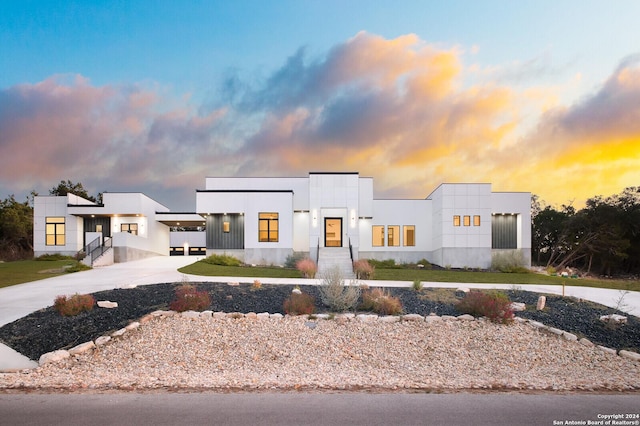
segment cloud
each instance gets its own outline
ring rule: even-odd
[[[363,175],[374,176],[378,197],[426,197],[440,182],[492,182],[495,190],[533,191],[551,203],[603,194],[609,195],[640,181],[640,57],[627,57],[594,92],[573,105],[559,105],[554,88],[543,84],[518,87],[496,72],[478,72],[478,65],[465,65],[465,50],[456,46],[448,48],[429,44],[412,34],[390,39],[363,32],[312,58],[304,47],[297,50],[277,69],[262,78],[230,71],[216,94],[193,106],[188,96],[168,93],[162,88],[132,84],[95,86],[82,76],[54,76],[42,82],[0,89],[0,180],[10,191],[49,188],[61,179],[80,181],[94,191],[140,190],[178,210],[193,209],[193,192],[207,176],[303,176],[310,171],[359,171]],[[527,77],[555,67],[548,57],[518,64],[515,74]]]
[[[182,174],[184,167],[196,162],[199,156],[207,158],[212,146],[211,140],[212,130],[224,115],[224,111],[214,111],[205,116],[196,115],[186,105],[181,109],[161,111],[162,101],[155,91],[132,85],[95,87],[83,76],[55,76],[39,83],[19,85],[0,91],[0,180],[11,181],[16,189],[50,188],[61,179],[80,181],[96,191],[127,189],[139,190],[156,185],[166,185],[168,176]]]

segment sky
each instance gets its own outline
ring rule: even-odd
[[[313,171],[345,171],[373,177],[375,198],[425,198],[442,182],[490,182],[494,191],[533,192],[549,206],[582,205],[590,197],[620,193],[625,187],[640,186],[640,4],[635,0],[437,1],[386,0],[204,1],[5,1],[0,2],[0,200],[12,194],[21,202],[33,190],[44,196],[62,180],[82,183],[89,193],[128,191],[142,192],[175,211],[194,211],[196,189],[204,189],[205,176],[304,176]]]

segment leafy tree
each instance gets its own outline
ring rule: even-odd
[[[0,201],[0,258],[7,260],[14,260],[32,256],[33,248],[33,205],[32,207],[33,196],[38,194],[31,192],[31,199],[24,202],[20,202],[16,201],[14,195],[9,196],[7,199]]]
[[[63,196],[69,193],[76,195],[91,201],[96,202],[96,197],[90,196],[86,190],[80,182],[74,183],[68,179],[67,181],[61,180],[59,184],[51,189],[49,192],[50,195]]]

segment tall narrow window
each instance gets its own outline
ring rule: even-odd
[[[376,226],[372,226],[372,244],[375,248],[376,247],[384,246],[385,240],[385,235],[384,226],[374,225]]]
[[[396,225],[392,226],[388,226],[388,246],[399,246],[400,244],[400,226],[394,226]]]
[[[124,223],[122,224],[121,225],[121,232],[126,232],[130,233],[134,235],[138,235],[138,224],[136,223]]]
[[[403,227],[404,237],[404,246],[415,246],[415,226],[413,225],[406,225]]]
[[[46,217],[46,246],[65,246],[65,217]]]
[[[278,242],[279,236],[278,213],[259,213],[259,242]]]
[[[230,222],[228,221],[224,221],[223,224],[223,233],[229,233],[230,231]]]
[[[453,215],[453,226],[459,227],[461,224],[460,218],[461,219],[459,215],[455,215],[454,217]]]
[[[474,215],[473,220],[473,225],[476,226],[480,226],[481,222],[480,217],[479,215]]]
[[[470,226],[471,222],[471,220],[470,216],[464,216],[463,219],[464,220],[463,222],[464,226]]]

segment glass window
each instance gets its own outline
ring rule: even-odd
[[[100,224],[96,224],[96,231],[94,232],[102,232],[102,225]]]
[[[473,225],[476,226],[480,226],[481,221],[480,220],[480,216],[478,215],[474,215],[473,220]]]
[[[134,235],[138,235],[138,224],[136,223],[124,223],[122,224],[121,225],[121,232],[126,232],[130,233]]]
[[[470,226],[471,220],[470,216],[465,216],[463,217],[464,223],[463,221],[464,226]]]
[[[404,237],[404,246],[415,246],[415,226],[413,225],[406,225],[403,227]]]
[[[65,217],[46,217],[46,234],[45,241],[46,245],[51,246],[65,246]]]
[[[459,215],[455,215],[454,217],[453,215],[453,226],[460,226],[461,224],[460,217]]]
[[[384,226],[374,225],[376,226],[372,226],[372,244],[375,248],[376,247],[384,246],[385,239],[385,235]]]
[[[259,213],[259,242],[278,242],[279,235],[278,224],[278,213]]]
[[[225,233],[229,233],[230,231],[230,222],[228,221],[224,221],[223,224],[223,232]]]
[[[388,226],[388,246],[400,246],[400,226],[394,226]]]

